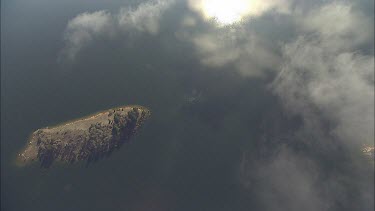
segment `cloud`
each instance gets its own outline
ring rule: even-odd
[[[291,147],[284,144],[285,145],[273,145],[273,149],[266,149],[265,151],[272,152],[267,155],[258,152],[263,148],[257,148],[255,152],[249,152],[243,156],[240,167],[242,173],[240,177],[242,183],[255,199],[257,204],[258,210],[266,210],[295,211],[302,210],[313,211],[318,210],[322,211],[335,210],[373,210],[374,206],[373,172],[367,170],[370,164],[364,165],[356,160],[350,160],[350,162],[340,162],[342,158],[346,156],[339,153],[340,151],[330,150],[331,155],[324,154],[323,158],[327,156],[334,160],[326,160],[319,156],[311,156],[311,152],[307,151],[296,150]]]
[[[63,50],[63,56],[70,60],[74,60],[78,52],[85,46],[98,36],[106,35],[113,31],[113,24],[114,24],[112,16],[109,12],[105,11],[98,11],[91,13],[83,13],[77,16],[68,23],[64,36],[64,40],[66,44]]]
[[[247,77],[263,77],[274,71],[278,71],[276,67],[280,66],[282,59],[279,53],[279,40],[274,40],[270,39],[270,33],[266,36],[255,29],[255,24],[268,24],[261,18],[269,12],[273,10],[272,14],[283,15],[290,13],[292,1],[285,0],[267,1],[245,1],[239,0],[234,2],[202,0],[189,0],[188,3],[191,10],[197,12],[198,16],[193,17],[189,16],[184,19],[181,24],[181,28],[176,34],[179,39],[185,41],[190,42],[194,47],[202,65],[212,68],[230,67],[234,70]],[[196,23],[201,21],[200,16],[204,18],[203,20],[205,28],[201,28],[197,31]],[[231,23],[220,23],[220,17],[215,16],[223,16],[222,19]],[[231,22],[235,15],[241,15],[238,20]],[[270,29],[271,33],[280,33],[278,29]],[[234,6],[232,4],[237,4],[238,8]],[[232,8],[234,14],[230,13]],[[276,19],[278,17],[271,17]]]
[[[113,14],[103,10],[90,13],[86,12],[78,15],[70,21],[67,25],[64,35],[65,46],[61,53],[61,58],[71,61],[75,60],[78,53],[86,46],[99,37],[110,38],[114,36],[118,36],[135,31],[148,33],[155,36],[159,31],[160,23],[159,23],[164,11],[169,8],[173,1],[171,0],[154,0],[156,1],[151,1],[140,4],[137,8],[121,8],[118,13]]]
[[[367,17],[360,12],[355,10],[351,4],[340,2],[334,2],[324,5],[316,10],[312,10],[305,18],[303,18],[300,24],[303,31],[310,33],[316,33],[322,42],[321,44],[330,49],[339,50],[349,50],[369,41],[373,38],[373,29],[370,17]]]
[[[295,112],[304,116],[306,122],[311,120],[311,116],[316,115],[316,111],[332,125],[331,133],[342,140],[347,144],[353,144],[358,147],[364,144],[373,144],[374,136],[374,71],[374,55],[363,55],[359,50],[360,45],[369,41],[373,36],[370,30],[371,26],[367,20],[362,18],[359,12],[352,10],[351,6],[345,3],[339,3],[335,2],[324,6],[310,13],[301,22],[304,33],[296,40],[285,45],[283,49],[283,56],[284,60],[282,70],[273,83],[273,90],[278,94],[285,104],[285,108],[290,112]],[[329,22],[328,24],[322,22]]]
[[[195,11],[199,13],[202,17],[208,20],[216,20],[216,24],[223,26],[234,23],[239,22],[244,19],[258,17],[262,15],[270,10],[274,10],[278,12],[284,13],[288,13],[290,9],[290,0],[254,0],[250,1],[242,0],[226,1],[204,0],[189,0],[188,3],[190,8]]]
[[[188,26],[187,27],[185,21],[183,21],[181,30],[176,33],[178,39],[192,43],[194,47],[202,65],[212,68],[218,68],[230,65],[237,71],[245,76],[254,77],[263,77],[270,70],[281,64],[281,58],[274,43],[263,38],[256,33],[249,30],[243,25],[238,25],[227,28],[211,28],[200,31],[189,31]]]
[[[119,13],[117,16],[118,22],[120,27],[126,30],[133,29],[155,35],[159,32],[159,25],[160,19],[164,11],[171,5],[172,1],[170,0],[156,0],[158,1],[147,2],[140,5],[137,9],[125,8],[121,8]]]
[[[308,117],[315,108],[319,109],[323,116],[336,125],[332,132],[342,139],[360,144],[372,144],[374,136],[374,113],[373,109],[374,93],[374,57],[358,54],[351,52],[344,52],[337,54],[331,54],[328,50],[323,47],[318,45],[314,40],[307,40],[302,37],[297,41],[289,44],[285,46],[284,55],[286,59],[289,63],[285,63],[282,71],[278,77],[274,82],[274,89],[284,101],[287,109],[293,112],[300,112],[308,122]]]
[[[322,191],[317,184],[319,184],[320,170],[314,161],[309,159],[302,155],[298,155],[284,147],[283,147],[277,155],[269,161],[263,162],[256,170],[255,176],[259,183],[258,195],[261,205],[266,209],[264,210],[297,211],[302,210],[311,211],[322,210],[320,211],[328,210],[329,206],[329,199],[323,197]]]
[[[175,34],[179,39],[190,42],[194,47],[202,65],[214,69],[226,68],[239,73],[246,77],[276,76],[270,88],[283,102],[287,112],[303,116],[305,127],[319,134],[327,131],[347,145],[353,145],[357,148],[363,145],[372,145],[374,138],[374,54],[368,54],[367,48],[373,44],[373,20],[359,9],[355,4],[344,1],[318,2],[316,4],[288,1],[288,13],[283,13],[278,10],[273,10],[270,15],[265,13],[275,6],[281,1],[267,1],[265,8],[251,19],[225,27],[219,26],[215,23],[203,21],[204,29],[195,30],[197,20],[188,16],[188,25],[186,19],[182,20],[181,29]],[[292,32],[284,36],[273,35],[284,31],[276,29],[278,24],[289,27]],[[265,25],[267,18],[273,20]],[[264,24],[257,28],[256,24]]]
[[[374,210],[373,163],[365,161],[360,152],[362,145],[374,145],[374,54],[366,50],[366,46],[373,44],[373,21],[352,4],[342,1],[336,1],[316,5],[308,10],[296,9],[287,15],[292,19],[295,35],[288,40],[279,40],[279,45],[269,52],[277,55],[280,47],[280,58],[277,66],[273,65],[275,77],[270,86],[271,90],[280,100],[283,105],[282,110],[278,110],[268,117],[264,116],[262,120],[265,128],[260,138],[254,138],[257,144],[256,149],[249,149],[243,158],[240,169],[241,181],[245,188],[254,195],[264,210]],[[246,35],[254,34],[266,41],[273,42],[265,37],[260,37],[258,32],[250,31]],[[235,49],[242,49],[244,45],[237,44]],[[290,117],[299,117],[296,122]],[[266,62],[259,57],[261,63]],[[261,47],[267,46],[260,42]],[[247,61],[252,61],[249,55]]]

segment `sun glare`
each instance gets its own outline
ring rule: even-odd
[[[226,25],[241,21],[242,18],[248,13],[250,6],[250,1],[248,0],[202,0],[194,2],[196,3],[194,7],[198,7],[202,12],[205,17],[210,19],[213,18],[217,20],[221,24]]]

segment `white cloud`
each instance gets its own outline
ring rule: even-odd
[[[314,10],[307,14],[305,18],[303,18],[300,24],[304,32],[317,33],[323,42],[321,45],[338,50],[350,50],[350,49],[367,42],[373,37],[373,27],[370,19],[360,12],[353,9],[353,6],[347,3],[339,2],[335,2],[325,5],[318,9]]]
[[[263,15],[272,10],[274,13],[286,15],[292,12],[292,0],[281,0],[251,1],[239,0],[233,1],[189,0],[188,2],[191,9],[199,14],[198,18],[187,17],[182,21],[180,30],[176,34],[179,39],[190,42],[193,44],[202,64],[207,67],[216,68],[228,65],[232,65],[234,71],[236,71],[245,76],[254,77],[264,77],[267,73],[278,70],[282,60],[279,53],[280,46],[278,44],[279,40],[269,40],[269,37],[264,37],[244,23],[250,23],[255,19],[260,19]],[[207,20],[208,28],[198,31],[194,31],[195,24],[189,24],[196,23],[200,16]],[[232,20],[238,16],[242,16],[237,20]]]
[[[194,46],[202,64],[209,67],[216,68],[228,65],[245,76],[256,77],[262,76],[269,70],[278,75],[272,85],[274,91],[278,94],[285,104],[288,112],[302,114],[305,120],[306,127],[315,128],[322,127],[318,120],[321,116],[329,123],[332,134],[349,144],[354,144],[358,146],[362,144],[373,144],[374,136],[374,56],[361,53],[361,48],[372,43],[373,35],[373,21],[351,4],[343,1],[335,1],[324,4],[318,4],[308,10],[301,5],[294,5],[294,9],[290,9],[291,1],[289,1],[288,10],[296,37],[286,44],[279,44],[281,40],[272,40],[268,37],[263,37],[255,30],[245,29],[244,24],[238,23],[225,28],[212,24],[207,29],[196,32],[191,30],[192,26],[182,23],[182,30],[177,33],[178,38],[191,42]],[[277,6],[279,1],[265,1],[268,8],[253,16],[261,15],[269,9]]]
[[[370,26],[365,18],[351,8],[348,4],[336,2],[326,5],[319,9],[312,12],[302,21],[304,33],[296,41],[286,44],[283,50],[284,61],[282,70],[273,84],[274,91],[280,96],[289,111],[300,113],[305,117],[305,122],[309,121],[313,111],[317,109],[319,113],[332,124],[332,134],[349,144],[359,146],[363,144],[373,144],[374,134],[374,55],[362,55],[358,50],[360,45],[369,41],[373,36],[368,28]]]
[[[107,11],[100,11],[89,13],[88,12],[80,14],[68,22],[68,24],[64,36],[65,46],[62,52],[62,56],[70,61],[74,60],[80,50],[86,46],[96,38],[101,37],[110,37],[115,35],[119,35],[133,31],[145,32],[150,34],[155,35],[159,32],[160,19],[165,11],[173,2],[173,0],[157,0],[153,1],[147,2],[141,4],[136,8],[121,8],[119,12],[114,15]]]
[[[67,26],[64,36],[64,40],[66,44],[65,48],[63,50],[63,54],[70,60],[74,60],[75,57],[80,50],[97,36],[104,34],[111,33],[113,29],[113,19],[110,13],[106,11],[99,11],[91,13],[83,13],[79,15],[70,21]]]
[[[139,31],[143,32],[147,32],[151,34],[157,34],[159,31],[159,25],[160,19],[165,10],[169,7],[172,2],[171,0],[156,0],[158,1],[147,2],[141,5],[136,9],[122,8],[117,16],[119,24],[121,28],[125,28],[126,31],[129,28],[133,28]]]
[[[187,32],[185,23],[183,23],[183,29],[177,33],[177,37],[181,39],[192,43],[194,46],[202,64],[206,66],[215,68],[227,65],[233,65],[236,71],[246,76],[259,77],[264,76],[265,71],[272,69],[280,64],[281,59],[275,50],[277,47],[273,45],[255,33],[245,29],[242,25],[233,26],[229,28],[216,28],[200,32]]]

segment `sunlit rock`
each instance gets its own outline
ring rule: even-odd
[[[77,161],[86,161],[89,163],[111,154],[114,150],[119,148],[131,138],[138,130],[143,123],[150,115],[150,111],[146,108],[139,106],[126,106],[112,109],[94,114],[82,119],[76,120],[61,124],[57,126],[39,129],[32,133],[25,148],[17,156],[17,164],[22,166],[33,161],[40,161],[42,167],[49,168],[54,161],[60,161],[68,163],[73,163]]]

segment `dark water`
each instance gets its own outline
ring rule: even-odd
[[[76,5],[72,2],[59,3],[11,1],[2,3],[2,59],[2,85],[1,184],[2,210],[54,210],[58,211],[91,210],[238,210],[250,203],[239,184],[238,174],[242,147],[250,144],[254,120],[248,123],[248,119],[260,118],[255,110],[266,103],[266,99],[251,100],[262,88],[254,82],[244,80],[235,74],[215,72],[201,69],[196,58],[186,55],[191,49],[172,40],[171,36],[142,37],[130,46],[125,43],[108,42],[88,47],[76,63],[69,65],[57,64],[57,54],[63,45],[61,37],[67,21],[80,12],[87,10],[87,5]],[[17,168],[13,162],[15,155],[25,144],[29,134],[36,129],[55,124],[105,109],[126,104],[138,104],[151,108],[152,117],[132,142],[108,158],[86,168],[81,164],[69,166],[55,166],[47,170],[42,169],[37,165],[24,168]],[[199,106],[190,103],[186,100],[197,92],[203,92]],[[244,115],[244,108],[253,108],[254,112],[248,112]],[[100,7],[99,3],[89,7]],[[244,93],[250,86],[252,91]]]
[[[80,13],[102,9],[113,11],[124,5],[124,1],[92,1],[88,2],[72,0],[63,1],[27,0],[2,1],[1,63],[1,209],[6,211],[35,210],[77,211],[82,210],[138,210],[219,211],[264,210],[257,194],[263,190],[261,179],[250,188],[245,188],[241,176],[241,162],[244,152],[256,154],[265,127],[280,125],[275,131],[296,127],[301,120],[284,121],[280,118],[282,111],[278,101],[267,89],[268,79],[249,79],[236,74],[231,66],[213,69],[202,67],[192,45],[176,40],[174,30],[180,21],[178,13],[187,12],[183,5],[168,13],[163,21],[168,24],[161,25],[161,32],[156,36],[137,34],[136,39],[124,37],[96,42],[83,49],[75,63],[58,63],[58,55],[63,46],[62,36],[68,21]],[[128,104],[138,104],[150,108],[152,116],[130,144],[124,146],[110,157],[85,168],[84,162],[69,166],[56,165],[47,170],[40,168],[37,164],[20,169],[14,165],[15,154],[25,145],[29,134],[36,129],[84,116],[101,110]],[[336,210],[350,210],[349,204],[361,208],[362,198],[355,198],[362,189],[369,190],[364,207],[373,207],[373,189],[360,185],[372,184],[373,171],[355,174],[348,166],[340,181],[351,185],[352,181],[357,181],[350,190],[347,186],[326,188],[334,194],[338,191]],[[336,159],[328,156],[321,166],[338,171]],[[128,1],[128,5],[136,5],[137,1]],[[266,117],[273,120],[265,123]],[[323,183],[315,186],[324,187]]]

